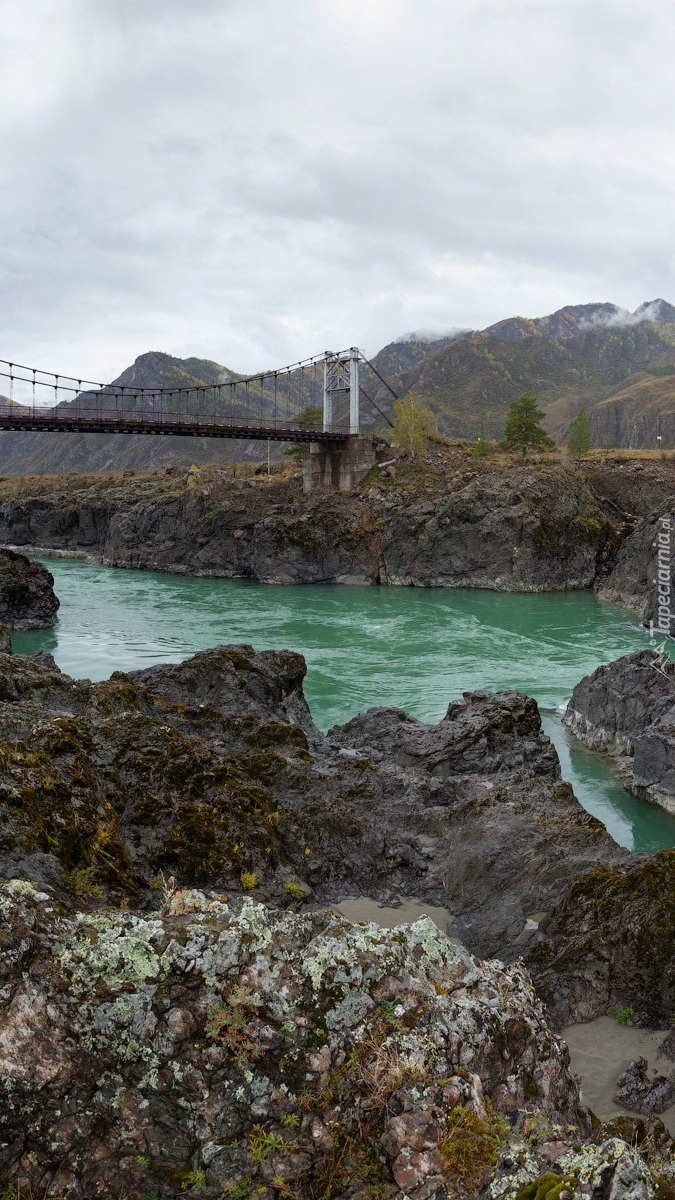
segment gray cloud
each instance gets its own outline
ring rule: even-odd
[[[675,31],[675,8],[658,0],[546,0],[339,0],[161,0],[35,0],[6,12],[0,97],[0,154],[4,183],[0,196],[2,356],[96,378],[110,377],[145,349],[205,355],[241,371],[279,364],[325,348],[358,342],[370,353],[405,330],[480,327],[512,314],[541,315],[565,304],[610,299],[629,310],[651,295],[675,299],[672,220],[675,171],[672,74],[668,55]]]

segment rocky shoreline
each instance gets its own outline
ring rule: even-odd
[[[374,469],[372,479],[354,494],[326,492],[303,495],[299,474],[232,476],[206,468],[201,483],[190,490],[174,471],[136,477],[127,475],[0,482],[0,542],[23,551],[74,554],[103,564],[195,575],[250,578],[273,584],[349,583],[428,587],[474,587],[510,591],[538,591],[593,588],[601,595],[646,611],[650,587],[643,563],[653,509],[675,495],[675,471],[667,464],[591,461],[580,470],[554,462],[473,461],[462,447],[438,447],[423,461]]]
[[[648,1197],[670,1185],[672,1142],[662,1126],[600,1124],[583,1108],[558,1029],[628,1007],[643,1024],[667,1029],[675,1006],[675,851],[635,856],[617,846],[565,785],[534,701],[515,692],[469,692],[434,726],[394,709],[372,709],[324,735],[315,726],[303,694],[304,660],[297,654],[223,645],[175,665],[157,666],[94,683],[64,676],[47,653],[26,657],[0,653],[0,938],[0,1178],[36,1196],[176,1195],[324,1197],[328,1177],[334,1194],[370,1200],[486,1195],[499,1200],[543,1179],[576,1195]],[[346,921],[333,907],[347,897],[366,895],[387,905],[412,896],[449,915],[447,936],[426,916],[394,929]]]
[[[45,628],[54,624],[60,603],[53,590],[53,576],[41,562],[31,562],[26,555],[17,553],[8,548],[0,548],[0,624],[7,630],[27,630]]]
[[[563,720],[579,740],[591,748],[608,754],[615,759],[628,790],[658,804],[671,814],[675,814],[675,740],[673,736],[673,713],[675,709],[675,663],[656,650],[643,649],[599,668],[575,687]]]
[[[70,680],[47,655],[0,657],[0,921],[5,950],[0,961],[0,1168],[15,1186],[79,1198],[106,1193],[178,1195],[193,1186],[207,1197],[254,1191],[313,1197],[329,1171],[340,1194],[389,1197],[471,1195],[488,1181],[495,1200],[548,1173],[583,1180],[627,1173],[646,1200],[654,1173],[614,1130],[598,1131],[580,1101],[565,1047],[553,1032],[518,955],[525,957],[556,1021],[578,1019],[633,994],[636,983],[617,957],[603,984],[597,959],[595,987],[575,992],[570,946],[560,964],[561,924],[578,921],[579,902],[568,890],[602,868],[616,879],[630,872],[633,856],[619,849],[561,781],[557,756],[541,729],[536,703],[516,693],[469,693],[432,727],[395,710],[375,709],[323,735],[315,728],[303,694],[304,661],[298,655],[231,646],[200,653],[184,663],[115,675],[104,684]],[[370,924],[353,925],[324,907],[354,892],[383,899],[414,894],[448,906],[453,942],[427,918],[389,931]],[[652,1017],[660,1001],[643,977],[642,1013]],[[554,942],[543,914],[542,908],[552,912]],[[513,964],[483,961],[497,952]],[[455,1155],[457,1130],[468,1144]]]

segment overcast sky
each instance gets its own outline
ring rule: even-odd
[[[371,353],[407,330],[484,326],[509,315],[539,316],[565,304],[609,299],[629,308],[660,295],[675,302],[673,234],[675,167],[675,3],[664,0],[202,0],[4,0],[0,10],[3,70],[0,74],[1,357],[95,379],[112,377],[146,349],[205,356],[242,371],[275,366],[330,348],[358,344]]]

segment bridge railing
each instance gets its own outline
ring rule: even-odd
[[[391,392],[390,386],[355,346],[344,352],[325,352],[282,368],[245,377],[217,367],[213,383],[187,383],[172,387],[144,387],[120,380],[134,378],[135,370],[128,371],[117,382],[105,384],[34,368],[0,359],[0,387],[8,388],[9,396],[0,402],[0,429],[67,430],[175,433],[244,436],[248,430],[252,438],[276,437],[302,441],[340,439],[360,433],[359,401],[362,394],[385,422],[390,420],[360,382],[359,368],[362,363]]]
[[[333,432],[337,434],[349,434],[348,423],[333,423],[328,430],[324,430],[321,419],[310,424],[279,416],[225,415],[221,414],[177,412],[116,406],[94,406],[80,407],[74,404],[68,408],[25,405],[0,400],[0,415],[18,420],[70,423],[75,420],[81,421],[96,420],[110,422],[167,425],[185,424],[221,427],[286,429],[308,433]]]
[[[34,406],[0,401],[0,429],[15,431],[25,428],[36,433],[42,428],[47,432],[58,431],[59,427],[72,432],[77,430],[110,432],[117,428],[125,433],[170,432],[207,436],[230,431],[253,437],[273,437],[277,440],[301,441],[324,440],[330,437],[345,438],[349,436],[349,425],[336,423],[325,429],[320,421],[310,424],[297,422],[284,417],[181,412],[102,405]]]

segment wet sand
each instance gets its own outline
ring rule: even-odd
[[[667,1031],[652,1031],[621,1026],[613,1017],[605,1016],[587,1024],[569,1026],[562,1032],[570,1050],[572,1070],[582,1080],[582,1100],[600,1117],[629,1112],[612,1101],[617,1079],[633,1060],[639,1056],[646,1058],[650,1069],[656,1068],[659,1074],[667,1075],[675,1069],[675,1062],[663,1057],[657,1058],[657,1050],[667,1036]],[[675,1135],[675,1104],[660,1115],[669,1132]]]
[[[415,898],[405,897],[398,905],[390,907],[380,905],[377,901],[366,897],[359,897],[344,900],[330,907],[339,912],[352,922],[369,921],[376,922],[384,928],[394,928],[401,924],[413,922],[425,915],[431,918],[442,932],[447,933],[453,919],[449,911],[439,906],[434,906]]]

